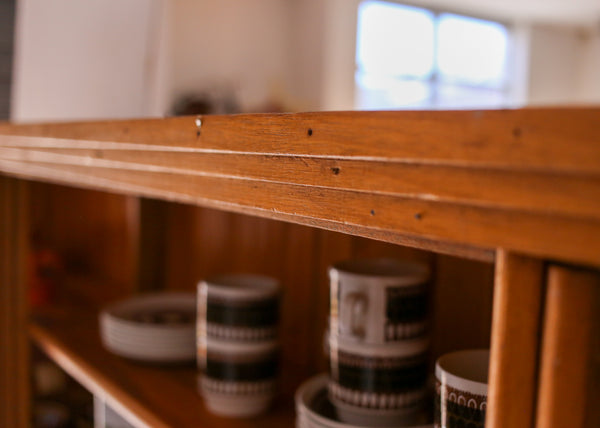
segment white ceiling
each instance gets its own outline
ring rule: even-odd
[[[499,19],[512,20],[521,20],[560,23],[591,25],[600,26],[600,0],[411,0],[407,3],[452,10],[458,12],[479,14]]]

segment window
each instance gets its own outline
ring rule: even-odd
[[[509,34],[505,26],[498,23],[449,13],[435,13],[428,10],[390,2],[369,0],[360,3],[358,15],[355,86],[357,109],[437,108],[465,108],[498,107],[508,104],[509,84],[506,69]]]

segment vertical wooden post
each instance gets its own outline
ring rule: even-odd
[[[28,220],[26,186],[24,182],[0,176],[0,427],[30,427],[29,344],[27,330],[28,311],[26,299],[26,266],[28,234]]]
[[[488,398],[486,421],[486,428],[532,428],[535,409],[535,398],[537,383],[537,368],[541,314],[541,305],[544,269],[542,261],[521,256],[500,249],[497,254],[494,293]]]
[[[594,388],[598,390],[598,380],[593,378],[593,374],[598,374],[598,365],[600,361],[598,350],[600,295],[600,273],[561,266],[551,266],[549,270],[542,343],[540,358],[540,374],[537,413],[537,428],[579,428],[600,426],[598,407],[598,391],[590,391]]]

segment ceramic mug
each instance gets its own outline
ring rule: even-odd
[[[385,345],[365,345],[346,340],[337,336],[330,336],[329,343],[330,378],[328,386],[330,399],[336,408],[339,416],[343,421],[350,423],[358,423],[363,420],[385,418],[392,421],[394,417],[398,423],[424,407],[427,394],[427,356],[429,341],[426,337]]]
[[[279,314],[279,303],[280,285],[276,279],[265,276],[246,274],[227,274],[213,277],[200,281],[198,285],[197,316],[197,338],[199,347],[204,347],[207,337],[224,340],[235,341],[258,341],[271,340],[276,337]]]
[[[437,360],[435,369],[436,381],[435,416],[435,428],[484,427],[487,402],[487,384],[489,360],[489,350],[483,349],[476,350],[464,350],[445,354]]]
[[[206,344],[206,353],[200,364],[202,374],[199,379],[199,388],[208,409],[216,414],[232,417],[251,417],[264,412],[269,406],[276,393],[279,364],[278,345],[277,341],[239,342],[222,341],[209,338]]]
[[[427,324],[427,284],[430,272],[427,266],[421,263],[386,259],[360,259],[342,261],[329,268],[330,286],[330,333],[354,341],[373,345],[390,343],[418,337],[425,335]]]

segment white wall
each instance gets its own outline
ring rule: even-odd
[[[171,30],[171,78],[169,83],[172,102],[184,95],[208,91],[233,89],[244,110],[256,109],[273,97],[281,96],[286,90],[289,59],[294,53],[287,50],[291,42],[289,0],[222,0],[216,1],[179,0],[171,2],[170,26]]]
[[[578,99],[583,103],[593,103],[600,104],[600,28],[594,31],[590,31],[585,38],[583,42],[583,50],[581,62],[581,69],[577,89]]]
[[[325,65],[323,43],[327,24],[325,12],[325,2],[321,0],[293,0],[289,2],[290,30],[291,35],[289,48],[288,81],[288,95],[287,102],[293,110],[319,110],[322,105]]]
[[[529,75],[528,105],[553,105],[562,104],[573,105],[594,103],[600,104],[600,31],[593,31],[588,28],[541,25],[533,25],[531,29]]]
[[[578,82],[583,55],[581,32],[574,28],[538,25],[532,27],[530,34],[530,50],[528,103],[533,105],[550,104],[571,104],[576,102]]]
[[[52,0],[19,0],[17,14],[12,105],[12,119],[17,121],[113,118],[143,116],[151,113],[157,100],[151,90],[157,77],[155,68],[156,62],[152,56],[157,50],[149,44],[155,40],[151,33],[157,28],[155,11],[161,0]]]

